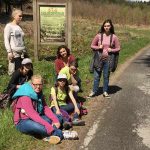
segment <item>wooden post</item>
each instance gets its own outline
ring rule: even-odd
[[[37,0],[33,0],[33,17],[34,25],[33,23],[34,33],[34,59],[37,60],[38,60],[38,29],[37,24],[38,26],[37,17],[37,8],[38,10],[37,5]]]
[[[67,17],[68,21],[67,19],[68,24],[67,31],[68,29],[67,34],[67,44],[69,49],[71,49],[72,44],[71,43],[71,38],[72,34],[71,36],[72,22],[72,0],[68,0],[67,5],[68,8],[66,9],[68,10],[67,14],[69,15]]]

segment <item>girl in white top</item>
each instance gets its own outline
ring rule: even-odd
[[[8,74],[10,75],[21,66],[22,59],[24,58],[24,53],[25,55],[26,51],[24,44],[24,33],[19,24],[21,22],[22,18],[22,11],[18,9],[14,9],[12,13],[12,22],[8,23],[5,27],[4,32],[4,41],[5,47],[7,51],[8,55],[9,66],[8,67]]]

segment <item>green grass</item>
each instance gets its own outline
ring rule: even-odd
[[[85,97],[92,87],[93,75],[89,73],[89,63],[92,57],[92,53],[90,47],[91,42],[93,38],[99,29],[99,24],[96,22],[91,22],[87,20],[73,20],[72,47],[72,52],[75,56],[79,58],[79,68],[81,73],[82,85],[84,93],[80,93],[80,97]],[[29,136],[19,133],[15,128],[13,124],[13,116],[12,111],[8,109],[4,111],[0,111],[0,149],[5,150],[28,150],[35,149],[42,150],[47,147],[52,148],[49,144],[35,139]],[[150,43],[150,32],[149,28],[145,29],[146,28],[138,28],[122,26],[116,25],[116,33],[120,40],[122,48],[120,54],[119,63],[123,63],[132,56],[136,53],[142,48]],[[44,78],[45,83],[44,88],[44,92],[48,98],[50,92],[50,88],[53,86],[55,78],[54,67],[53,61],[46,61],[44,58],[56,55],[56,46],[46,46],[40,48],[40,61],[36,62],[34,60],[34,74],[41,74]],[[3,37],[0,33],[0,55],[4,57],[0,57],[0,65],[2,64],[6,69],[7,67],[6,54],[3,43]],[[0,76],[1,81],[0,88],[1,92],[7,85],[10,77],[6,74]],[[33,58],[33,40],[26,36],[26,44],[28,49],[30,53],[31,58]],[[52,49],[48,52],[47,49]]]

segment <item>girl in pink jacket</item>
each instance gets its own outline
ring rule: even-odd
[[[99,84],[102,72],[103,72],[103,96],[107,98],[111,98],[110,97],[108,93],[109,77],[110,74],[109,57],[110,52],[111,53],[116,53],[120,51],[120,44],[118,38],[115,34],[114,29],[114,27],[111,20],[109,19],[108,19],[104,21],[102,26],[101,27],[100,31],[98,33],[94,38],[92,42],[91,47],[93,50],[93,51],[97,53],[99,58],[100,58],[100,61],[101,62],[97,63],[97,67],[94,68],[94,78],[93,89],[89,96],[90,97],[96,96],[98,94]]]

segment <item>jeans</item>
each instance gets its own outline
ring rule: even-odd
[[[69,114],[74,112],[74,107],[73,103],[69,103],[66,105],[60,106],[60,108],[66,111],[67,113],[68,111],[68,115]],[[78,119],[79,117],[80,116],[76,113],[74,113],[73,118],[74,119]],[[77,103],[77,106],[80,111],[80,105],[81,104]]]
[[[62,115],[61,114],[57,114],[56,113],[56,109],[57,108],[53,107],[50,109],[52,110],[54,114],[56,114],[57,118],[58,118],[59,121],[61,125],[66,121]]]
[[[16,126],[17,130],[18,130],[23,133],[31,135],[37,138],[43,138],[49,136],[47,133],[46,128],[42,125],[30,119],[23,119],[25,120],[20,120],[18,124]],[[53,126],[54,130],[52,134],[53,135],[59,136],[62,140],[63,138],[63,134],[61,130],[56,128],[57,127]],[[51,124],[52,124],[52,122],[47,116],[43,115],[44,116],[41,116],[44,120]]]
[[[102,63],[102,67],[104,67],[100,70],[94,68],[94,77],[93,92],[96,93],[97,93],[99,88],[99,84],[102,72],[103,70],[103,92],[108,92],[109,77],[110,74],[109,69],[109,64],[108,60],[104,60]]]
[[[59,108],[64,110],[69,114],[74,112],[74,106],[73,103],[69,103],[66,105],[59,106],[61,107]],[[57,115],[58,118],[61,124],[62,123],[65,121],[69,121],[68,120],[64,120],[66,119],[61,115]],[[80,116],[76,113],[74,113],[73,118],[74,119],[78,119],[79,117]],[[52,110],[55,114],[56,112],[56,108],[54,107],[52,107]],[[78,102],[77,105],[80,111],[80,105]]]

